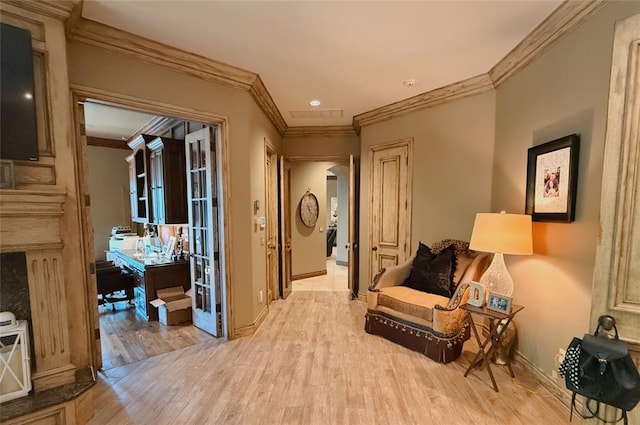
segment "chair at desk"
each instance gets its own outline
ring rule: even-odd
[[[134,282],[132,274],[128,271],[120,268],[110,261],[96,261],[97,292],[99,297],[98,304],[101,305],[108,303],[112,303],[112,309],[115,310],[115,302],[124,301],[129,301],[131,304],[134,297]],[[116,294],[124,291],[124,295]]]

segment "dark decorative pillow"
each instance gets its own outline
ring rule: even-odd
[[[450,298],[454,291],[453,282],[456,265],[455,246],[450,246],[444,249],[437,255],[433,254],[427,246],[420,243],[416,256],[413,261],[409,277],[406,280],[402,285],[424,292],[436,294]]]

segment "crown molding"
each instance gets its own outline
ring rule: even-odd
[[[237,67],[220,62],[133,34],[93,21],[84,18],[75,19],[67,28],[67,35],[68,39],[102,48],[115,53],[130,56],[137,59],[205,80],[217,82],[226,86],[248,91],[261,109],[267,115],[282,137],[286,129],[286,124],[268,91],[257,74]]]
[[[23,9],[63,21],[69,18],[74,8],[81,4],[82,0],[40,0],[36,1],[14,0],[2,0],[1,3],[10,4]]]
[[[358,136],[355,130],[352,126],[346,125],[341,126],[308,126],[288,127],[284,135],[285,138],[317,136],[326,136],[330,137],[335,136]]]
[[[284,136],[288,127],[285,121],[262,80],[258,74],[250,89],[250,93],[263,112],[267,115],[268,118],[276,128],[280,135]]]
[[[509,77],[526,66],[553,44],[557,40],[581,24],[611,0],[568,0],[563,3],[532,31],[513,49],[488,72],[489,76],[496,88]]]
[[[486,73],[353,116],[352,126],[332,126],[288,127],[266,87],[258,74],[129,33],[103,24],[80,17],[81,0],[44,0],[37,2],[26,2],[18,0],[2,0],[2,1],[51,16],[69,18],[67,31],[69,39],[103,48],[113,52],[132,56],[145,61],[206,80],[218,82],[227,86],[248,91],[282,137],[299,137],[317,135],[330,136],[359,134],[362,126],[390,119],[408,113],[439,105],[457,99],[482,93],[494,89],[519,70],[525,67],[552,45],[555,41],[578,26],[611,0],[566,0],[502,59]]]
[[[353,117],[353,127],[359,135],[362,126],[368,125],[393,118],[397,116],[442,104],[457,99],[485,92],[494,88],[492,81],[487,74],[483,74],[439,88],[360,114]]]

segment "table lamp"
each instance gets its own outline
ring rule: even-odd
[[[476,215],[469,248],[473,250],[494,253],[493,259],[489,267],[481,277],[480,282],[490,292],[496,293],[504,296],[511,297],[513,292],[513,280],[507,270],[504,260],[503,254],[518,255],[532,255],[532,223],[530,215],[514,214],[507,214],[504,210],[499,213],[477,213]]]

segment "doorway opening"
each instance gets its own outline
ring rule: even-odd
[[[81,211],[87,279],[87,303],[92,314],[92,358],[95,369],[109,369],[213,339],[212,335],[228,338],[228,292],[226,274],[228,257],[224,237],[228,221],[224,214],[227,181],[223,158],[226,154],[225,121],[212,115],[198,113],[169,105],[147,104],[110,95],[74,91],[77,152],[81,189],[87,200]],[[192,286],[196,288],[193,304],[193,324],[175,324],[166,310],[163,324],[158,319],[159,311],[149,302],[159,296],[158,289],[175,287],[187,292]],[[185,140],[196,131],[207,129],[214,139],[198,146],[202,159],[209,154],[209,163],[195,163]],[[145,154],[145,165],[157,163],[145,173],[135,172],[136,154],[127,143],[142,135],[155,137],[143,137],[143,145],[154,152]],[[121,287],[104,289],[100,265],[106,264],[121,269]],[[181,169],[175,161],[167,161],[164,168],[160,167],[164,156],[172,154],[169,146],[174,140],[187,164],[191,163],[196,170]],[[204,311],[219,321],[211,328],[199,323],[196,316]],[[189,193],[189,202],[181,201],[169,182],[178,183],[183,194]],[[193,193],[193,186],[207,187],[208,195]],[[148,186],[135,186],[140,177],[148,177]],[[212,243],[217,235],[219,243],[209,251],[202,245]],[[207,218],[216,222],[208,227],[203,224]],[[212,186],[221,189],[212,199]],[[112,132],[100,134],[99,130],[110,127]],[[194,215],[203,220],[194,226]],[[204,235],[209,230],[216,235],[212,238]],[[202,207],[196,213],[194,205]],[[136,130],[129,135],[127,128]],[[211,251],[211,262],[206,256]],[[188,257],[181,251],[189,251]]]
[[[284,218],[291,221],[291,234],[289,244],[291,248],[291,267],[292,289],[296,291],[332,291],[350,293],[356,297],[358,292],[356,276],[357,264],[357,244],[354,240],[358,233],[354,229],[357,222],[357,205],[354,158],[287,158],[290,170],[289,190],[290,194],[290,211]],[[310,216],[309,208],[304,204],[311,195],[317,202],[317,213],[315,205],[310,210],[315,212]]]

